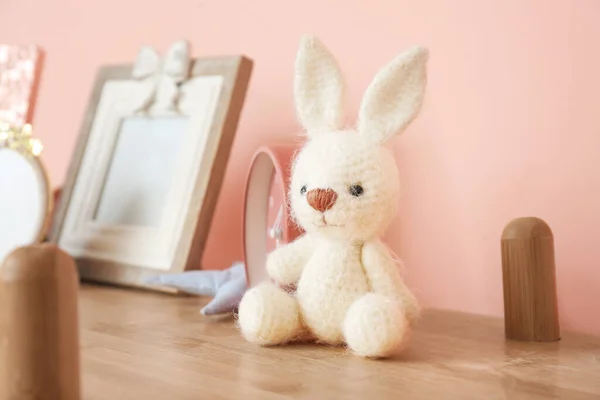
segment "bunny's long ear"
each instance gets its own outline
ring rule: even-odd
[[[301,123],[309,135],[322,131],[340,129],[343,121],[343,100],[345,89],[343,78],[336,60],[327,48],[317,38],[310,36],[303,36],[296,58],[295,68],[294,91],[297,114]]]
[[[426,66],[428,58],[428,50],[422,47],[414,47],[396,57],[387,65],[379,71],[366,91],[363,98],[359,113],[358,128],[359,133],[367,135],[377,142],[382,143],[386,141],[395,134],[399,134],[409,125],[419,112],[422,104],[427,80],[426,71]]]

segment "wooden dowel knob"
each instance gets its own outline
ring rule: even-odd
[[[71,256],[49,243],[18,248],[7,256],[0,268],[0,400],[19,399],[78,400],[80,396],[79,346],[78,321],[78,291],[79,281],[75,263]]]
[[[546,342],[560,340],[560,335],[555,270],[554,241],[553,233],[547,223],[536,217],[525,217],[513,220],[504,229],[501,240],[505,325],[505,334],[508,339],[524,341],[539,341]]]

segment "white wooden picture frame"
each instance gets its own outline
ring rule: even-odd
[[[166,106],[160,90],[164,80],[153,77],[143,80],[134,78],[136,65],[104,67],[99,72],[65,184],[62,189],[49,239],[76,259],[82,279],[135,286],[146,286],[143,282],[147,276],[162,273],[198,269],[245,97],[253,62],[244,56],[191,59],[188,77],[179,85],[178,105],[173,109]],[[140,99],[148,99],[148,88],[157,85],[153,106],[140,108]]]

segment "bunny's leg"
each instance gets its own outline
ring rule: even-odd
[[[402,303],[378,293],[368,293],[354,302],[348,310],[344,321],[343,330],[347,345],[354,353],[360,356],[372,358],[390,357],[406,340],[410,329]]]
[[[238,317],[238,323],[245,339],[252,343],[266,346],[282,344],[299,339],[307,333],[302,324],[298,304],[295,299],[278,287],[270,283],[263,283],[247,291],[239,304]]]

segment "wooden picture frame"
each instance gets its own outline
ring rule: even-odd
[[[97,77],[64,186],[61,191],[49,239],[75,258],[82,279],[123,285],[150,287],[143,282],[150,275],[199,269],[213,214],[251,76],[253,61],[244,55],[190,59],[189,77],[183,84],[177,83],[183,95],[176,111],[147,112],[133,111],[127,105],[135,100],[136,95],[148,89],[148,82],[142,84],[134,78],[135,64],[102,67]],[[138,181],[145,179],[151,186],[156,179],[143,178],[139,171],[131,172],[132,161],[150,165],[149,170],[156,172],[162,160],[149,164],[159,152],[137,154],[135,148],[160,148],[161,157],[173,145],[163,141],[152,145],[139,140],[158,136],[148,124],[143,132],[135,129],[125,134],[125,121],[129,118],[145,118],[158,122],[160,118],[187,117],[186,127],[180,131],[171,126],[165,134],[180,137],[179,153],[170,155],[172,179],[160,178],[170,186],[162,198],[164,214],[148,225],[146,220],[121,223],[115,209],[120,207],[120,199],[131,186],[142,186]],[[160,203],[151,193],[162,193],[163,189],[150,192],[139,189],[145,194],[131,203],[129,210],[152,209],[151,205]],[[134,211],[146,217],[155,215],[151,212]],[[121,171],[111,175],[112,168],[119,164]],[[101,202],[110,203],[103,215]],[[123,177],[133,174],[128,184]],[[144,124],[142,119],[128,126]]]

